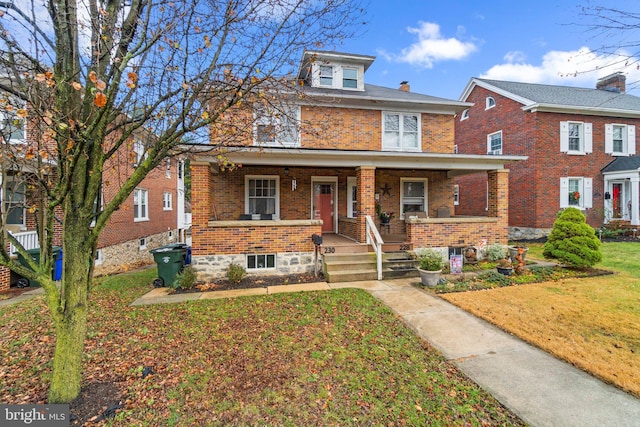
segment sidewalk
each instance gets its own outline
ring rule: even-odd
[[[470,378],[532,426],[585,427],[602,427],[606,426],[627,427],[640,426],[640,400],[611,386],[540,350],[431,294],[410,285],[415,279],[398,280],[339,283],[316,283],[241,290],[167,295],[167,288],[157,288],[137,300],[132,305],[179,302],[188,300],[235,297],[249,295],[263,295],[284,292],[313,291],[352,287],[365,289],[397,313],[417,334],[430,343]]]

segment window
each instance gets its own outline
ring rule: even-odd
[[[320,85],[323,86],[333,86],[333,66],[327,65],[321,65],[319,68],[319,77]]]
[[[459,205],[459,185],[454,185],[453,190],[453,194],[454,204],[455,206]]]
[[[245,179],[245,214],[271,214],[275,216],[279,216],[279,178],[268,176],[247,176]]]
[[[503,146],[502,141],[502,131],[498,131],[487,136],[487,154],[497,155],[501,155]]]
[[[496,104],[495,100],[493,97],[489,96],[487,97],[486,98],[486,105],[485,109],[489,109],[494,107]]]
[[[276,146],[299,146],[298,124],[299,118],[299,107],[289,108],[282,112],[271,110],[271,111],[260,108],[256,108],[256,120],[255,141],[257,145]]]
[[[10,179],[6,182],[6,186],[5,188],[6,192],[3,198],[5,213],[6,211],[6,224],[11,225],[26,226],[25,217],[26,195],[26,186],[24,182]]]
[[[609,124],[605,124],[605,152],[608,154],[626,156],[635,154],[635,147],[636,143],[635,138],[635,126],[631,125]]]
[[[387,113],[383,113],[383,141],[382,143],[383,149],[392,150],[405,150],[416,151],[420,149],[420,137],[419,133],[420,125],[420,118],[418,114]]]
[[[140,238],[139,241],[139,250],[143,250],[147,248],[147,239],[145,238]]]
[[[95,265],[99,265],[103,263],[105,259],[104,254],[102,249],[98,249],[96,252],[96,256],[94,262]]]
[[[565,121],[560,123],[560,151],[564,153],[578,155],[586,154],[592,152],[592,123],[576,122],[571,122]]]
[[[275,269],[276,265],[275,261],[276,259],[275,254],[251,254],[247,256],[247,270],[264,269]]]
[[[560,208],[573,207],[581,209],[590,208],[592,207],[592,178],[578,177],[564,177],[560,179]]]
[[[401,178],[401,185],[402,189],[401,198],[401,209],[402,213],[401,218],[404,218],[405,214],[417,212],[427,212],[427,180],[424,179]]]
[[[141,189],[134,189],[134,221],[143,221],[148,220],[148,191]]]
[[[184,179],[184,161],[178,161],[177,165],[177,169],[178,179]]]
[[[163,210],[172,210],[172,193],[170,192],[163,192]]]
[[[148,157],[147,156],[146,150],[144,146],[141,142],[137,141],[135,141],[133,147],[133,149],[135,157],[134,166],[137,166]]]
[[[358,89],[358,70],[354,68],[350,68],[344,67],[342,71],[343,71],[343,83],[342,81],[343,88],[351,88]]]
[[[355,177],[347,177],[347,194],[348,198],[347,211],[347,217],[351,218],[355,218],[357,215],[357,183]]]
[[[172,159],[168,158],[166,160],[166,169],[165,174],[167,178],[170,178],[171,176],[171,160]]]
[[[462,112],[460,120],[461,121],[465,120],[469,118],[469,109],[466,109]]]
[[[26,120],[15,115],[15,109],[11,112],[0,112],[0,134],[3,140],[7,141],[11,144],[26,143]]]

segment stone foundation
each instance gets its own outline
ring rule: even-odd
[[[535,240],[548,237],[551,232],[552,228],[537,228],[515,227],[509,227],[509,240]]]
[[[234,263],[246,268],[246,255],[242,254],[231,254],[227,255],[222,254],[218,255],[198,256],[192,256],[192,265],[197,272],[198,276],[198,281],[209,281],[219,279],[226,278],[227,270],[230,264]],[[290,253],[276,253],[276,269],[254,270],[247,271],[248,275],[279,275],[306,274],[314,272],[314,252],[294,252]],[[318,268],[322,272],[322,265],[321,258],[319,255]]]

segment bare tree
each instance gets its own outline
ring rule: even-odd
[[[79,394],[81,382],[81,364],[86,328],[89,291],[98,238],[109,218],[150,171],[178,148],[185,138],[206,140],[209,126],[223,121],[225,111],[256,99],[277,99],[279,90],[295,90],[287,78],[304,49],[333,46],[354,32],[363,12],[357,1],[343,0],[156,0],[47,0],[0,0],[0,109],[4,119],[0,163],[8,193],[28,187],[30,196],[19,199],[37,219],[42,261],[27,268],[12,260],[6,248],[11,241],[24,256],[24,249],[7,231],[8,208],[3,210],[0,241],[0,263],[42,284],[57,336],[49,395],[50,403],[69,402]],[[133,171],[122,178],[115,196],[96,209],[104,169],[124,152],[133,153],[133,138],[144,134],[144,155]],[[59,290],[49,275],[53,261],[52,245],[55,227],[60,227],[64,252],[63,280]],[[10,144],[11,125],[19,125],[26,120],[27,136],[23,144]]]

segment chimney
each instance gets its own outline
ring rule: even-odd
[[[406,92],[410,92],[410,86],[408,81],[402,81],[400,84],[399,90]]]
[[[615,73],[598,79],[596,86],[596,89],[622,93],[626,93],[626,76],[621,72],[617,72]]]

